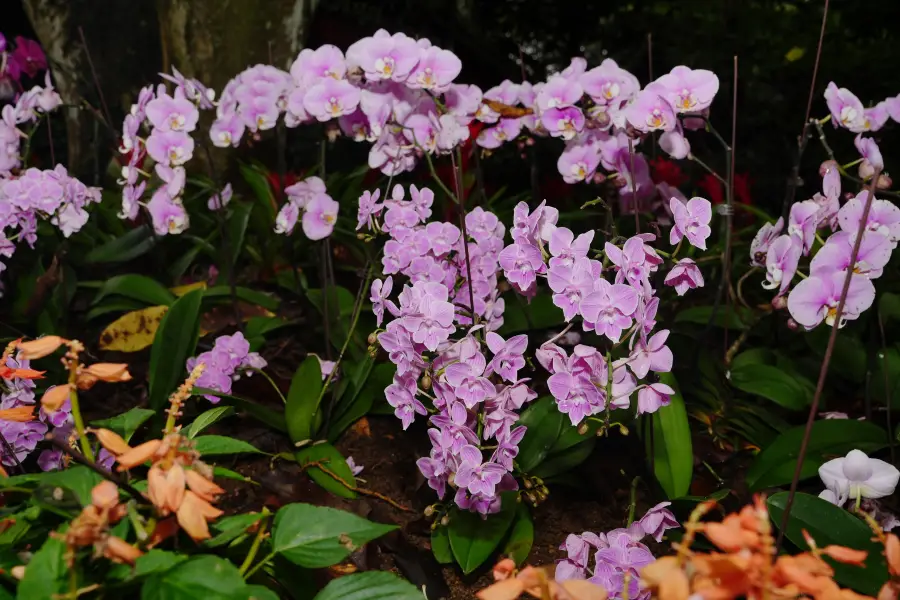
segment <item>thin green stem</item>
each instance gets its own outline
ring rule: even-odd
[[[256,535],[249,551],[239,570],[241,574],[248,577],[247,572],[254,559],[255,559],[261,545],[262,541],[265,537],[268,522],[267,515],[268,511],[264,509],[264,517],[258,528]]]
[[[277,555],[274,551],[268,554],[262,558],[260,562],[255,565],[255,566],[245,573],[244,578],[245,580],[249,580],[257,571],[268,563],[272,559]]]
[[[264,370],[257,368],[251,367],[249,370],[256,372],[260,374],[270,383],[272,387],[276,392],[284,404],[287,402],[285,397],[274,381]]]
[[[431,175],[433,179],[438,185],[455,203],[459,204],[459,199],[455,195],[440,179],[437,174],[432,160],[429,154],[426,151],[425,155],[426,159],[429,169]]]
[[[713,169],[694,155],[690,154],[688,158],[692,161],[696,163],[713,176],[724,185],[727,185],[727,181]]]
[[[70,384],[70,393],[69,395],[71,407],[71,413],[73,418],[76,431],[83,454],[91,463],[95,462],[94,454],[87,437],[85,434],[85,427],[80,408],[77,389],[74,384]]]
[[[641,479],[640,476],[635,476],[632,481],[630,489],[630,500],[628,516],[627,520],[626,527],[630,526],[634,521],[634,516],[636,508],[636,499],[637,487]]]

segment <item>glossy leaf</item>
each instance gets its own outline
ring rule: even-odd
[[[186,429],[184,433],[188,438],[194,438],[204,429],[212,425],[222,419],[234,413],[234,409],[229,406],[219,406],[206,411],[197,417]]]
[[[432,530],[431,537],[431,544],[432,552],[436,560],[441,564],[453,564],[454,558],[450,544],[448,527],[439,525]]]
[[[747,329],[747,320],[753,316],[750,313],[743,309],[739,311],[732,307],[731,310],[725,310],[724,306],[719,306],[712,324],[717,327],[732,329]],[[675,319],[675,323],[692,323],[706,326],[709,322],[713,314],[713,306],[697,306],[683,310],[676,314]]]
[[[199,336],[199,314],[203,291],[195,290],[178,299],[171,307],[164,317],[157,332],[151,351],[149,369],[149,406],[160,416],[168,397],[183,381],[187,376],[186,363],[187,359],[194,354]]]
[[[85,257],[85,262],[89,264],[110,264],[127,262],[144,254],[153,248],[160,238],[154,234],[148,225],[143,225],[133,229],[122,235],[92,249]]]
[[[448,526],[450,543],[453,555],[465,574],[470,573],[487,561],[499,546],[509,530],[516,513],[515,493],[504,493],[503,498],[503,505],[500,511],[484,519],[478,514],[454,508],[451,512]]]
[[[550,294],[542,294],[537,296],[528,304],[518,295],[511,293],[505,295],[505,301],[504,322],[498,333],[504,337],[514,334],[533,330],[548,329],[564,324],[563,312],[553,304]]]
[[[315,600],[423,600],[422,591],[406,581],[389,572],[379,571],[352,574],[332,580],[315,596]]]
[[[68,571],[65,562],[66,547],[63,541],[49,536],[41,547],[32,557],[25,570],[25,574],[17,589],[17,599],[22,600],[48,600],[66,589],[66,575]]]
[[[310,355],[303,361],[293,376],[285,410],[285,415],[288,431],[291,441],[295,443],[311,439],[316,433],[315,423],[323,385],[321,367],[318,357]]]
[[[283,413],[268,408],[248,399],[221,393],[215,390],[203,388],[194,388],[193,395],[209,395],[217,397],[223,402],[227,403],[239,410],[248,414],[262,423],[267,425],[280,432],[287,433],[287,427]]]
[[[526,426],[527,430],[519,446],[519,453],[516,460],[521,470],[527,473],[539,465],[547,455],[559,436],[565,417],[557,408],[555,401],[552,397],[547,396],[533,401],[520,415],[519,424]]]
[[[813,423],[802,474],[803,478],[815,475],[819,466],[831,458],[844,455],[852,449],[858,449],[870,453],[888,445],[887,433],[880,427],[870,422],[851,420],[821,420]],[[750,489],[754,491],[786,484],[791,481],[806,426],[798,426],[790,429],[778,436],[775,441],[760,452],[746,473],[746,482]]]
[[[102,477],[87,467],[82,465],[76,465],[64,470],[55,471],[44,473],[40,480],[41,484],[49,486],[57,486],[66,488],[72,491],[78,499],[82,506],[86,505],[91,503],[91,492],[94,487],[102,481]]]
[[[214,548],[228,544],[243,534],[251,527],[265,517],[260,513],[245,513],[232,516],[221,518],[211,524],[211,527],[215,533],[213,537],[203,542],[204,547]]]
[[[277,310],[280,305],[280,299],[264,292],[260,292],[252,289],[240,286],[236,286],[235,293],[238,299],[264,308],[271,311]],[[228,299],[230,302],[231,294],[231,290],[230,286],[223,285],[207,288],[204,293],[204,299]]]
[[[169,307],[165,305],[144,308],[126,313],[108,325],[101,333],[99,337],[99,348],[103,350],[125,352],[137,352],[151,346],[161,322]]]
[[[805,529],[820,548],[833,544],[869,552],[865,567],[857,567],[836,562],[825,558],[835,570],[835,581],[858,592],[876,597],[881,586],[888,578],[887,566],[882,553],[884,548],[872,542],[872,532],[863,521],[846,510],[810,494],[796,493],[785,534],[790,541],[804,551],[809,549],[802,534]],[[781,492],[770,497],[767,502],[771,518],[776,528],[780,526],[789,492]]]
[[[650,416],[654,434],[654,460],[656,477],[669,499],[685,495],[689,490],[692,477],[693,457],[690,427],[684,401],[674,377],[671,373],[661,373],[659,381],[673,388],[676,392],[671,398],[670,405],[661,408]],[[649,438],[646,441],[649,453]]]
[[[154,415],[154,411],[141,408],[132,408],[126,412],[108,419],[98,420],[91,423],[94,427],[109,429],[117,433],[124,438],[127,443],[130,440],[139,427]]]
[[[297,565],[309,568],[320,568],[330,566],[338,563],[364,544],[393,530],[397,526],[374,523],[354,514],[331,508],[298,503],[282,507],[276,515],[273,526],[272,547],[274,551]]]
[[[534,526],[530,511],[524,503],[519,503],[517,508],[516,515],[509,537],[503,550],[502,554],[509,557],[518,565],[524,563],[530,553],[534,539]]]
[[[553,453],[546,456],[538,466],[533,469],[532,475],[546,479],[546,478],[555,477],[573,469],[585,461],[591,454],[596,444],[596,436],[583,441],[562,451]]]
[[[141,592],[141,600],[194,600],[200,598],[204,600],[235,600],[246,586],[238,568],[228,560],[212,555],[201,555],[179,564],[169,570],[155,573],[143,586]]]
[[[812,398],[807,389],[796,381],[798,376],[786,373],[777,367],[763,364],[744,364],[731,368],[730,379],[732,385],[739,390],[768,399],[790,410],[801,410],[807,407]]]
[[[229,437],[216,435],[205,435],[194,438],[195,449],[203,456],[223,455],[243,453],[263,453],[248,442]]]
[[[331,443],[320,443],[299,449],[295,454],[298,464],[303,465],[313,462],[322,463],[323,466],[349,485],[355,487],[356,479],[345,459],[337,449]],[[310,467],[306,472],[321,487],[338,496],[350,499],[356,498],[356,493],[317,467]]]
[[[132,274],[125,274],[108,279],[94,298],[93,304],[97,304],[104,298],[111,295],[124,296],[151,305],[171,305],[175,300],[174,294],[154,279],[145,276]]]
[[[229,216],[227,224],[231,254],[230,259],[231,265],[236,265],[244,245],[244,241],[251,213],[254,207],[253,203],[236,201],[231,203],[230,207],[231,213]]]

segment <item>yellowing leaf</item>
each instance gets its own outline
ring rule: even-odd
[[[802,58],[805,54],[805,48],[793,47],[786,53],[785,58],[789,62],[794,62]]]
[[[175,296],[180,297],[192,291],[199,289],[205,290],[208,286],[206,281],[201,281],[193,283],[174,287],[170,288],[170,290]]]
[[[129,312],[106,327],[100,335],[99,349],[126,352],[137,352],[152,345],[157,330],[162,319],[169,307],[162,305]]]

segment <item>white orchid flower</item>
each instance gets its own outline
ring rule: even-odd
[[[868,457],[865,453],[859,450],[852,450],[844,457],[831,460],[821,466],[818,472],[827,489],[819,496],[830,502],[841,505],[850,498],[858,502],[863,498],[880,498],[892,495],[900,479],[900,471],[892,465],[882,460]]]

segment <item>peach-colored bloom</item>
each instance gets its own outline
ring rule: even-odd
[[[127,369],[127,364],[123,363],[96,363],[81,370],[78,376],[77,385],[80,389],[90,389],[97,381],[114,382],[123,382],[131,380],[131,376]]]
[[[219,495],[223,494],[225,490],[220,487],[213,482],[203,476],[193,468],[185,471],[185,478],[188,488],[203,499],[209,502],[214,502]]]
[[[27,342],[21,342],[17,345],[22,358],[30,360],[39,359],[49,355],[56,351],[61,345],[67,341],[59,336],[49,335]]]
[[[176,514],[178,522],[182,529],[196,541],[210,538],[207,521],[217,518],[223,514],[222,510],[217,509],[191,491],[187,491]]]
[[[132,449],[123,438],[111,430],[101,428],[87,430],[94,433],[102,447],[115,456],[119,456]]]
[[[7,379],[11,379],[15,378],[22,379],[30,379],[30,380],[43,378],[45,371],[39,371],[31,369],[26,369],[12,368],[4,364],[0,364],[0,378]]]
[[[43,395],[41,399],[41,404],[46,412],[52,413],[60,409],[65,402],[69,397],[71,391],[68,384],[58,385],[48,389]]]
[[[822,549],[824,554],[839,562],[859,566],[863,566],[868,554],[866,551],[853,549],[835,545],[829,545]]]
[[[120,538],[113,536],[109,536],[105,541],[104,555],[115,562],[125,563],[131,565],[143,554],[139,549],[129,544]]]
[[[100,509],[110,509],[119,503],[119,495],[117,486],[110,481],[103,481],[94,487],[91,493],[92,501],[93,505]]]
[[[123,471],[146,462],[152,458],[162,445],[162,441],[157,439],[146,442],[125,452],[116,459],[119,464],[118,470]]]
[[[568,595],[574,600],[606,600],[608,595],[606,591],[600,586],[585,580],[574,579],[563,581],[559,584]]]
[[[29,422],[34,420],[34,409],[32,406],[25,405],[9,409],[0,409],[0,419],[7,421],[24,422]]]

